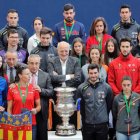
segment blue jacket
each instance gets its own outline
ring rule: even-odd
[[[83,24],[77,21],[75,21],[74,26],[72,31],[72,35],[71,33],[69,40],[66,39],[66,33],[64,27],[64,21],[60,21],[62,22],[57,23],[54,28],[54,33],[53,44],[56,48],[57,47],[58,42],[65,41],[69,43],[70,44],[72,44],[73,40],[78,37],[80,37],[84,42],[86,41],[86,37],[85,28]],[[67,29],[69,33],[71,27],[67,26]]]
[[[0,106],[6,107],[7,101],[7,94],[8,88],[6,80],[2,77],[0,77]]]

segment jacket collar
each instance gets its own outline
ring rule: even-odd
[[[133,57],[131,53],[126,57],[124,57],[120,52],[120,56],[119,56],[122,61],[128,61],[132,59]]]

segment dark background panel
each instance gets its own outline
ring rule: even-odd
[[[140,23],[140,0],[0,0],[0,28],[1,28],[6,24],[6,20],[7,10],[11,8],[15,8],[19,11],[20,21],[19,20],[20,25],[27,29],[27,30],[31,36],[33,33],[32,20],[37,16],[39,16],[43,18],[46,26],[53,28],[54,24],[62,20],[63,18],[62,14],[63,10],[63,5],[67,3],[71,3],[75,5],[76,13],[76,20],[80,21],[81,22],[85,25],[87,34],[89,33],[89,29],[93,19],[99,16],[103,16],[106,20],[108,24],[109,32],[110,34],[112,26],[119,20],[119,9],[122,4],[126,3],[130,5],[131,5],[133,18],[137,20],[138,23]]]

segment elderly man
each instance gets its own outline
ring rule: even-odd
[[[37,114],[36,119],[37,117],[37,140],[48,140],[47,126],[48,118],[47,120],[48,112],[48,107],[49,99],[53,94],[53,88],[51,84],[51,80],[49,74],[46,73],[39,69],[40,62],[41,58],[38,54],[31,54],[28,58],[28,67],[32,75],[31,80],[30,82],[34,85],[35,89],[35,90],[39,91],[40,95],[41,105],[41,111]]]
[[[58,52],[58,56],[51,60],[50,59],[49,66],[48,70],[50,74],[52,79],[53,87],[62,87],[60,86],[67,87],[73,87],[77,88],[81,82],[81,69],[77,58],[69,56],[69,51],[70,47],[69,43],[63,41],[59,43],[57,48]],[[76,125],[76,117],[75,115],[73,119],[71,119]],[[55,120],[53,121],[57,121],[57,120],[55,115]]]

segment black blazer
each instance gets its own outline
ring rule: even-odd
[[[53,96],[53,88],[51,83],[51,79],[48,73],[45,72],[41,70],[39,70],[38,73],[38,83],[37,83],[38,85],[41,89],[40,97],[41,105],[41,112],[44,119],[47,119],[48,114],[48,110],[49,98]]]

